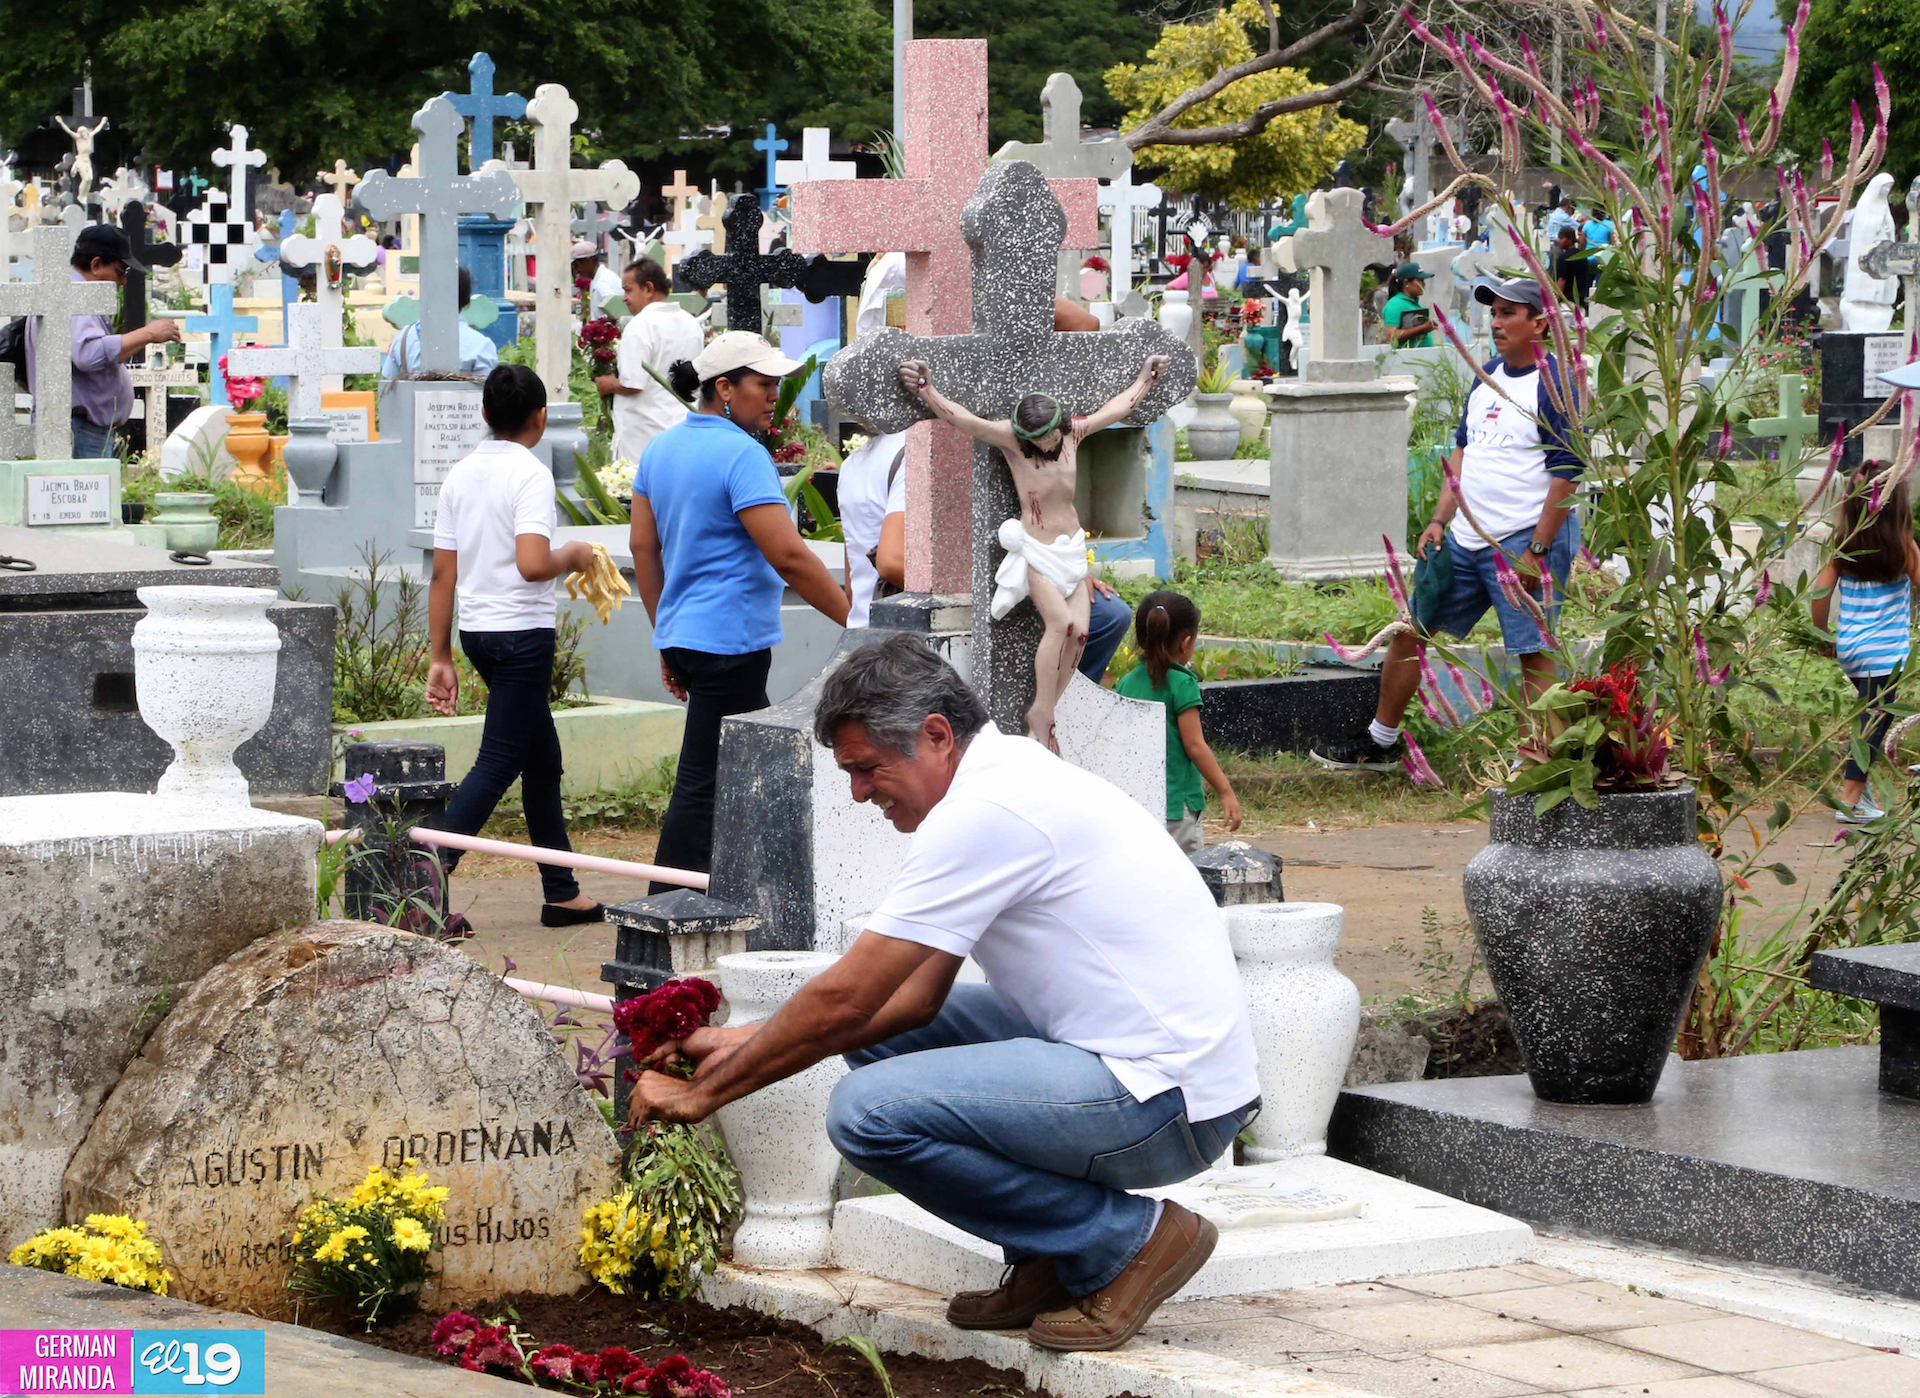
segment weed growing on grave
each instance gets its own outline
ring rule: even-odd
[[[88,1215],[81,1226],[44,1229],[11,1251],[9,1263],[166,1296],[171,1279],[158,1244],[146,1239],[146,1224],[121,1215]]]
[[[271,484],[257,492],[243,488],[227,479],[211,481],[207,469],[211,453],[204,453],[197,470],[168,479],[161,477],[156,460],[128,468],[123,475],[123,500],[151,505],[156,494],[189,492],[210,493],[215,497],[211,510],[221,525],[216,547],[223,550],[272,548],[274,535],[273,510],[286,502],[286,479],[283,467],[273,466]]]
[[[445,1217],[446,1186],[431,1186],[426,1175],[415,1170],[416,1160],[405,1160],[405,1174],[397,1177],[374,1166],[344,1201],[329,1195],[315,1197],[301,1212],[289,1238],[294,1262],[288,1289],[314,1300],[345,1300],[371,1330],[382,1318],[417,1304],[420,1289],[431,1270],[431,1255],[439,1246],[437,1230]]]

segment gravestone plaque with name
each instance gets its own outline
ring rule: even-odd
[[[329,422],[328,439],[334,443],[361,443],[373,440],[370,423],[371,411],[363,406],[338,406],[328,405],[323,407],[322,414]]]
[[[1859,398],[1874,399],[1882,398],[1893,391],[1892,387],[1882,382],[1879,376],[1908,362],[1908,357],[1905,352],[1908,336],[1905,332],[1867,334],[1862,340],[1862,384]]]
[[[37,474],[26,477],[27,500],[26,521],[29,526],[63,526],[105,524],[111,522],[111,507],[114,483],[111,474],[101,471],[89,473],[61,473]]]
[[[517,1290],[568,1295],[584,1282],[576,1260],[581,1210],[613,1191],[621,1153],[601,1114],[574,1079],[539,1013],[471,957],[423,937],[363,923],[328,922],[263,937],[204,976],[168,1015],[102,1108],[64,1179],[67,1217],[107,1211],[145,1219],[176,1274],[174,1295],[271,1316],[289,1311],[287,1236],[300,1209],[316,1194],[344,1196],[375,1166],[397,1171],[408,1158],[450,1193],[423,1305],[430,1313]]]
[[[487,434],[478,387],[447,386],[420,390],[414,398],[414,434],[415,528],[431,528],[436,520],[439,489],[453,466],[469,454]]]

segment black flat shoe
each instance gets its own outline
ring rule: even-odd
[[[541,913],[541,923],[543,927],[555,928],[604,921],[605,908],[597,901],[592,907],[583,909],[548,903],[543,905]]]

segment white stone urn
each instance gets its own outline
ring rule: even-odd
[[[1247,997],[1255,1042],[1263,1109],[1250,1131],[1256,1143],[1244,1150],[1247,1164],[1260,1164],[1326,1153],[1328,1124],[1359,1034],[1360,997],[1357,987],[1332,964],[1343,926],[1343,908],[1331,903],[1243,904],[1225,909],[1231,943]]]
[[[213,586],[154,586],[137,589],[148,614],[134,627],[135,680],[139,709],[146,724],[175,748],[176,758],[159,779],[155,794],[215,806],[248,806],[248,784],[233,760],[236,749],[265,725],[272,708],[281,639],[266,610],[278,598],[274,589]]]
[[[1233,397],[1227,410],[1240,423],[1240,442],[1258,441],[1266,427],[1268,412],[1266,399],[1262,395],[1260,382],[1250,379],[1235,379],[1229,385]]]
[[[834,1088],[847,1070],[841,1058],[830,1057],[800,1073],[720,1108],[715,1117],[741,1176],[744,1216],[734,1239],[733,1258],[740,1265],[776,1270],[805,1269],[829,1265],[833,1191],[840,1160],[826,1133],[827,1107]],[[835,954],[811,951],[765,951],[723,955],[717,963],[719,986],[729,1009],[728,1028],[766,1021],[809,981],[839,960]]]
[[[1161,324],[1177,339],[1183,341],[1187,339],[1193,323],[1194,311],[1189,301],[1189,292],[1183,289],[1164,291],[1158,318]]]

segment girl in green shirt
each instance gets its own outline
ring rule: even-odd
[[[1242,810],[1230,783],[1202,734],[1200,710],[1203,703],[1199,680],[1190,667],[1199,634],[1200,615],[1191,599],[1168,590],[1149,593],[1136,610],[1135,634],[1142,661],[1118,680],[1116,691],[1126,697],[1164,704],[1167,714],[1166,767],[1168,831],[1189,855],[1205,846],[1201,817],[1206,804],[1202,780],[1218,794],[1229,831],[1240,828]]]
[[[1431,312],[1421,304],[1427,273],[1416,263],[1410,262],[1399,267],[1390,279],[1389,287],[1390,295],[1382,310],[1382,319],[1388,343],[1398,348],[1432,348]]]

